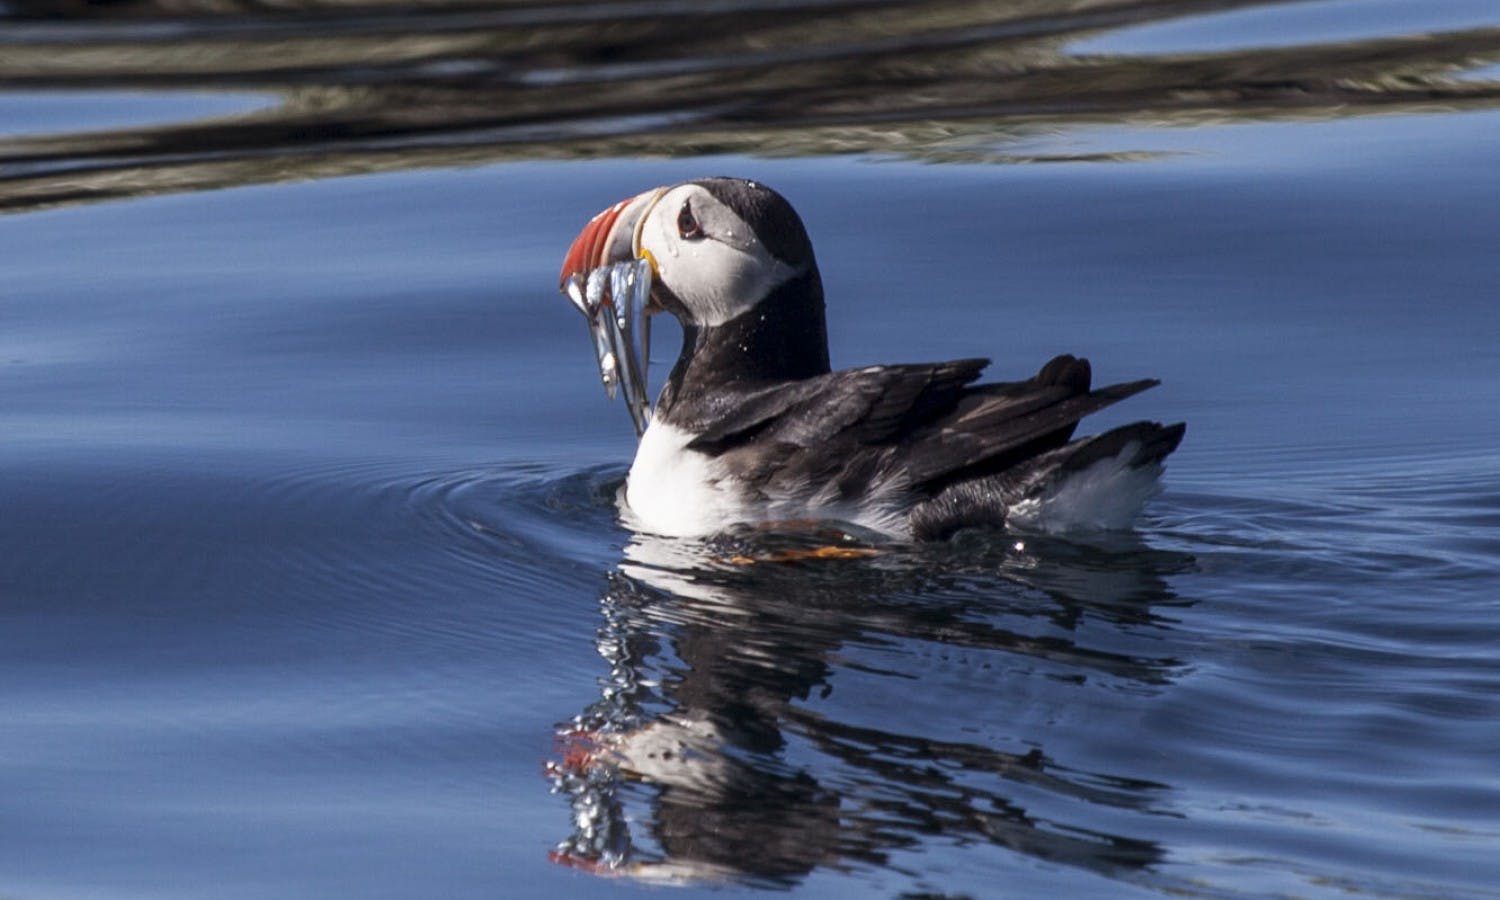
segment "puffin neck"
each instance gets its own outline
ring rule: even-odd
[[[782,284],[754,307],[722,325],[710,327],[683,323],[683,347],[658,403],[658,415],[671,420],[694,417],[692,412],[729,387],[757,387],[769,382],[801,380],[830,372],[823,293],[820,278],[815,266],[805,273]]]

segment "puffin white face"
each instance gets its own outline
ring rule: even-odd
[[[670,188],[657,196],[639,222],[634,234],[635,256],[649,256],[653,261],[657,283],[681,304],[681,309],[673,309],[697,325],[719,326],[746,312],[781,284],[801,273],[772,254],[749,224],[705,188],[691,183]]]
[[[681,365],[699,353],[718,378],[743,381],[808,377],[829,372],[823,293],[812,246],[800,217],[781,194],[755,181],[726,177],[711,177],[643,192],[614,204],[589,219],[563,258],[558,287],[587,320],[606,390],[622,384],[639,434],[649,411],[644,375],[649,359],[650,313],[669,311],[685,326]]]

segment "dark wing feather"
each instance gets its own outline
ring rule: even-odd
[[[738,393],[711,422],[698,426],[699,435],[691,446],[719,457],[739,476],[773,494],[830,485],[840,497],[855,497],[877,480],[895,478],[918,490],[932,492],[955,480],[1001,471],[1021,460],[1066,443],[1080,418],[1158,383],[1149,379],[1090,391],[1088,361],[1062,355],[1049,362],[1035,377],[1021,382],[972,386],[988,360],[970,359],[943,363],[866,367]]]
[[[1036,385],[1025,389],[987,395],[982,386],[967,398],[954,415],[940,420],[923,434],[906,444],[902,456],[912,484],[931,484],[1004,469],[1023,459],[1066,443],[1078,421],[1085,416],[1158,384],[1157,380],[1147,379],[1106,387],[1096,391],[1077,393],[1074,388],[1058,385]]]
[[[732,402],[722,404],[710,421],[698,425],[692,448],[717,455],[752,442],[768,440],[800,446],[813,446],[842,436],[860,442],[880,442],[912,425],[926,420],[955,405],[964,387],[976,379],[990,361],[983,359],[967,359],[941,363],[876,366],[836,372],[794,382],[757,388],[734,395]]]

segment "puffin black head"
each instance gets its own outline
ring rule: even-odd
[[[594,218],[574,242],[565,259],[560,280],[615,262],[636,258],[650,259],[653,270],[652,311],[669,310],[683,325],[688,341],[684,356],[702,355],[701,363],[719,366],[719,378],[803,377],[828,371],[822,287],[810,241],[799,215],[781,195],[756,181],[716,176],[651,190],[615,205]]]
[[[566,255],[560,281],[605,265],[633,258],[649,258],[653,263],[656,301],[687,324],[713,326],[723,324],[758,304],[782,284],[817,273],[811,243],[798,214],[782,196],[758,182],[720,176],[647,191],[601,212],[587,225]]]
[[[685,183],[665,190],[646,213],[639,227],[638,253],[653,260],[660,303],[687,325],[717,328],[759,305],[780,287],[816,271],[811,245],[799,216],[779,194],[755,182],[729,178],[712,178]]]
[[[697,180],[691,183],[705,189],[717,200],[753,229],[756,237],[774,258],[795,269],[816,268],[811,242],[800,218],[789,202],[777,192],[757,182],[736,178],[718,177]]]

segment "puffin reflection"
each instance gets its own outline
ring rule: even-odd
[[[1071,769],[1038,746],[1005,750],[917,733],[918,720],[851,723],[827,708],[834,676],[843,672],[909,679],[914,697],[943,687],[924,683],[921,671],[881,671],[847,656],[853,647],[928,646],[942,651],[1020,657],[1069,677],[1117,679],[1140,691],[1158,688],[1183,667],[1178,659],[1085,644],[1076,633],[1084,621],[1171,626],[1157,610],[1179,604],[1163,578],[1192,564],[1183,555],[1150,550],[1133,541],[1102,549],[1051,541],[1043,548],[995,533],[965,535],[939,546],[886,548],[868,557],[866,536],[819,528],[800,533],[751,533],[707,543],[636,536],[602,597],[598,647],[610,668],[597,701],[559,731],[559,752],[548,768],[554,787],[572,802],[574,832],[553,851],[553,860],[603,874],[621,874],[647,880],[791,884],[820,866],[886,865],[892,853],[938,837],[997,844],[1040,859],[1104,871],[1147,868],[1162,857],[1156,844],[1031,811],[1015,796],[1043,794],[1069,802],[1159,813],[1166,785]],[[829,543],[851,550],[826,559]],[[1016,618],[1039,627],[1007,627]],[[953,708],[967,702],[955,691]]]

